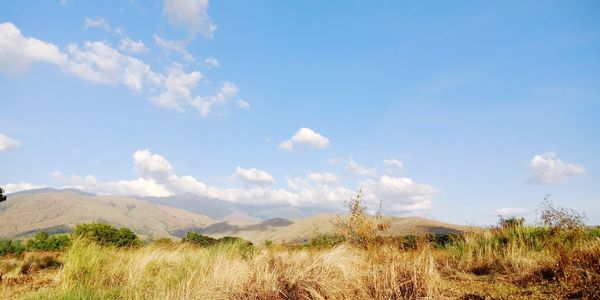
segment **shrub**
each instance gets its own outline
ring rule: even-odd
[[[83,237],[95,242],[100,245],[120,247],[132,247],[141,245],[142,243],[136,234],[128,228],[120,228],[118,229],[110,225],[98,223],[94,223],[90,224],[80,224],[75,227],[74,234],[77,237]]]
[[[558,206],[555,206],[547,195],[539,209],[541,223],[545,226],[549,227],[553,233],[563,230],[580,230],[584,228],[585,215],[575,210]]]
[[[66,235],[58,235],[50,236],[47,232],[43,231],[38,233],[31,239],[26,242],[26,248],[29,250],[35,250],[50,251],[63,250],[70,245],[70,238]]]
[[[191,232],[187,232],[186,236],[183,238],[182,242],[194,244],[204,247],[215,245],[218,241],[218,240],[211,237],[202,235],[198,233],[189,231]]]
[[[239,237],[224,236],[216,241],[220,244],[238,244],[243,245],[250,246],[254,245],[249,241]]]
[[[367,207],[363,205],[364,194],[359,190],[357,194],[346,203],[349,210],[349,214],[347,218],[338,217],[334,225],[335,225],[340,235],[350,243],[364,247],[368,247],[373,243],[374,243],[378,234],[387,230],[390,226],[389,220],[384,220],[381,211],[381,203],[378,211],[374,216],[367,214]]]
[[[508,217],[506,218],[502,216],[499,216],[499,228],[514,228],[523,227],[525,219],[521,217],[522,218],[514,217]]]
[[[319,248],[319,249],[326,248],[330,248],[341,243],[345,241],[345,237],[338,234],[317,234],[310,239],[309,244],[310,247]]]
[[[0,240],[0,256],[4,256],[6,255],[13,254],[19,256],[25,251],[25,248],[22,243],[18,241],[6,240]]]

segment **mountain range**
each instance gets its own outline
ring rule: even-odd
[[[256,243],[266,240],[291,242],[308,240],[317,231],[321,233],[334,233],[334,223],[340,212],[328,211],[316,208],[299,208],[283,205],[269,207],[237,204],[190,194],[159,198],[155,197],[140,198],[119,196],[100,196],[73,189],[58,190],[46,188],[9,194],[6,202],[0,203],[0,238],[16,238],[29,236],[43,230],[52,233],[69,233],[76,224],[94,222],[104,223],[120,227],[129,227],[144,239],[171,238],[183,237],[189,230],[216,237],[229,236],[238,236]],[[419,217],[389,217],[391,224],[388,234],[395,235],[429,232],[438,233],[463,231],[468,227],[449,224]]]

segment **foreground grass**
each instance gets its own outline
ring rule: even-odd
[[[279,299],[418,299],[422,298],[495,299],[544,299],[569,298],[600,299],[600,238],[593,236],[574,236],[570,233],[549,236],[535,228],[524,227],[507,230],[492,230],[464,235],[444,247],[436,247],[430,243],[420,242],[412,249],[403,249],[390,241],[381,241],[366,247],[345,243],[326,248],[271,246],[252,247],[238,243],[224,244],[203,248],[184,243],[159,243],[135,249],[120,249],[100,246],[84,239],[75,239],[64,254],[48,253],[27,254],[23,259],[5,258],[0,265],[0,272],[4,273],[0,288],[0,298],[49,299],[238,299],[242,298]],[[59,267],[48,262],[47,255],[63,265]]]

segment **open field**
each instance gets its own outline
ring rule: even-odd
[[[349,241],[329,244],[317,239],[306,245],[273,244],[252,246],[239,242],[202,247],[192,244],[163,240],[144,246],[133,248],[102,247],[86,239],[76,238],[65,252],[27,252],[21,257],[6,256],[0,260],[0,272],[4,273],[0,286],[0,295],[5,299],[230,299],[240,298],[281,299],[408,299],[431,298],[474,299],[598,299],[600,295],[600,238],[597,231],[552,233],[544,228],[521,227],[501,229],[494,229],[452,237],[452,241],[421,237],[409,243],[407,239],[377,238],[362,246]]]

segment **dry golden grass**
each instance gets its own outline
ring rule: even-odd
[[[5,274],[0,286],[0,298],[51,299],[420,299],[424,298],[479,299],[541,299],[567,298],[598,299],[600,288],[600,239],[596,237],[587,238],[570,247],[534,249],[519,242],[509,242],[505,246],[493,245],[495,233],[491,231],[478,236],[465,237],[464,244],[458,243],[443,249],[437,249],[428,243],[420,243],[416,249],[406,250],[385,243],[370,247],[360,247],[347,243],[324,249],[302,247],[270,246],[250,247],[239,244],[226,244],[203,248],[183,243],[159,243],[135,249],[119,249],[99,246],[86,240],[75,240],[67,252],[57,259],[64,264],[60,269],[38,269],[25,275],[20,272],[22,260],[4,258],[0,266]]]

